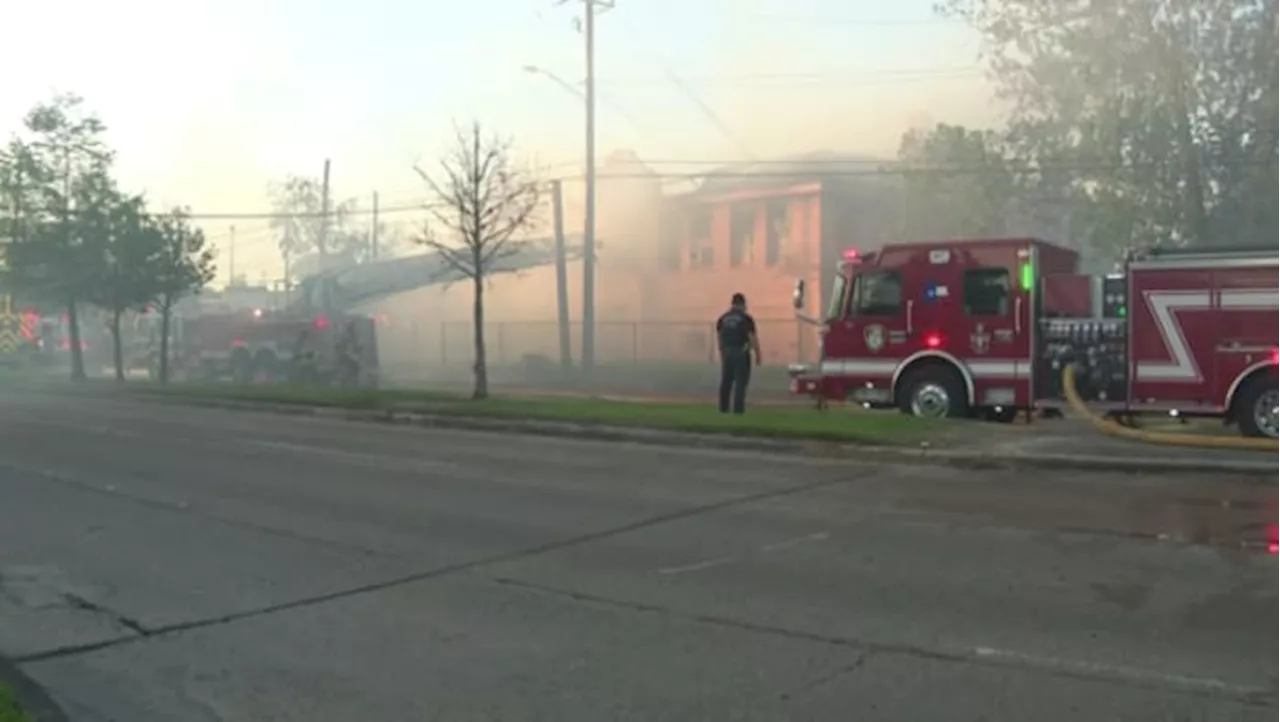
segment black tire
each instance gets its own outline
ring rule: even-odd
[[[1276,408],[1280,397],[1277,390],[1277,378],[1275,374],[1263,374],[1250,380],[1239,390],[1234,404],[1235,410],[1235,419],[1243,435],[1247,437],[1276,439],[1277,435]]]
[[[280,375],[280,365],[276,356],[273,352],[264,349],[258,352],[254,359],[252,374],[253,381],[261,381],[265,383],[273,383],[279,379]]]
[[[238,384],[247,384],[252,381],[253,365],[253,360],[248,352],[242,348],[233,352],[230,359],[230,370],[232,381]]]
[[[947,367],[934,365],[912,370],[899,384],[899,407],[903,412],[914,416],[938,418],[964,418],[970,416],[970,408],[967,397],[967,391],[962,379],[956,371]]]

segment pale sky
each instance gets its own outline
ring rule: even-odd
[[[531,0],[366,0],[359,2],[281,0],[46,0],[5,3],[5,39],[0,45],[0,134],[16,129],[26,109],[57,91],[76,92],[107,123],[124,186],[145,191],[157,206],[187,205],[196,213],[254,213],[269,210],[264,187],[288,173],[319,175],[325,157],[332,159],[335,197],[368,197],[377,189],[385,208],[411,205],[427,197],[412,170],[415,161],[429,161],[448,139],[451,121],[475,118],[515,139],[520,149],[557,174],[581,174],[583,133],[582,102],[548,78],[523,71],[522,65],[537,65],[574,84],[583,78],[583,39],[573,26],[581,1]],[[667,74],[670,68],[758,158],[824,148],[891,155],[907,126],[937,122],[991,124],[998,116],[979,65],[977,36],[962,25],[935,17],[930,0],[617,0],[617,7],[597,19],[598,153],[625,146],[654,161],[733,161],[745,156]],[[254,279],[280,274],[278,256],[264,220],[204,221],[206,232],[224,248],[232,222],[237,226],[237,265]]]

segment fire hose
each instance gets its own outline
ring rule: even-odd
[[[1093,427],[1105,434],[1116,437],[1164,445],[1218,449],[1232,449],[1267,452],[1274,454],[1280,452],[1280,442],[1274,439],[1216,436],[1205,436],[1183,433],[1147,431],[1128,427],[1094,414],[1087,409],[1076,388],[1076,365],[1070,364],[1064,368],[1062,383],[1064,393],[1072,410],[1087,419]]]

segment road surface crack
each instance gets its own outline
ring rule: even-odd
[[[62,597],[70,608],[89,612],[106,618],[114,624],[142,637],[149,636],[152,632],[139,621],[73,593],[63,592]]]
[[[870,651],[857,656],[855,661],[850,664],[845,665],[791,689],[782,692],[779,696],[782,701],[788,701],[811,692],[852,674],[862,667],[871,655]]]
[[[624,524],[486,557],[428,569],[385,580],[222,615],[195,619],[146,629],[138,634],[99,641],[61,646],[17,657],[14,661],[25,664],[85,654],[157,637],[171,635],[289,611],[322,605],[334,601],[376,593],[425,581],[525,559],[586,544],[669,523],[713,513],[735,507],[850,483],[855,478],[845,475],[758,492],[687,507]]]
[[[948,663],[1016,670],[1043,676],[1100,682],[1119,686],[1164,691],[1211,699],[1227,699],[1254,706],[1276,708],[1277,702],[1274,693],[1268,689],[1226,683],[1211,679],[1160,674],[1125,668],[1111,668],[1085,663],[1015,654],[995,654],[984,648],[931,648],[908,644],[883,642],[821,633],[678,609],[666,605],[633,601],[589,593],[508,577],[490,578],[496,583],[571,600],[575,602],[651,614],[743,631],[805,641],[859,651],[863,654],[855,663],[851,671],[877,655],[897,655]]]

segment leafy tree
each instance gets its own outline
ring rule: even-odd
[[[1009,233],[1021,209],[1016,206],[1016,183],[1001,136],[993,131],[967,129],[963,127],[940,124],[931,130],[913,129],[903,135],[898,154],[898,166],[903,175],[906,210],[904,224],[904,237],[914,239],[962,236],[969,237],[993,236]]]
[[[102,174],[86,176],[77,187],[75,194],[78,230],[88,246],[102,255],[92,266],[94,273],[84,292],[88,300],[108,312],[114,366],[117,382],[126,379],[121,334],[121,319],[128,310],[141,310],[154,295],[156,261],[161,251],[161,238],[155,226],[149,221],[144,199],[139,196],[127,196],[120,192],[109,177]]]
[[[363,258],[368,250],[368,236],[354,231],[348,227],[350,215],[358,210],[354,198],[331,204],[326,225],[323,203],[323,183],[313,177],[289,176],[284,181],[272,185],[269,191],[276,216],[271,220],[271,226],[278,234],[277,243],[287,269],[291,268],[293,262],[310,254],[316,254],[339,260]]]
[[[101,253],[78,221],[86,209],[76,206],[75,190],[82,185],[96,183],[89,178],[100,178],[109,172],[112,155],[102,138],[106,128],[98,118],[85,110],[81,98],[73,95],[58,95],[32,109],[25,118],[25,137],[21,143],[21,198],[29,203],[22,208],[19,217],[20,237],[9,246],[6,260],[13,280],[34,293],[55,299],[64,307],[68,319],[72,379],[85,378],[77,304],[98,269]],[[91,194],[80,194],[80,200],[87,200]]]
[[[520,252],[527,242],[514,239],[514,234],[531,228],[539,201],[539,184],[527,173],[518,168],[511,156],[513,146],[509,140],[485,133],[477,121],[466,129],[456,128],[454,148],[439,162],[438,174],[434,176],[419,168],[414,168],[427,185],[436,202],[429,205],[431,220],[418,242],[437,252],[446,264],[473,284],[474,384],[472,397],[479,400],[488,396],[486,353],[484,333],[484,288],[486,276],[497,262]]]
[[[170,374],[170,360],[169,347],[173,307],[183,296],[198,291],[213,279],[216,272],[214,247],[207,245],[203,231],[192,225],[188,214],[183,209],[174,209],[169,214],[151,219],[160,238],[159,254],[154,258],[153,275],[153,299],[158,306],[161,316],[159,347],[159,381],[167,384]]]
[[[352,217],[360,211],[358,205],[353,201],[349,201],[345,207],[346,215],[336,232],[330,234],[330,255],[338,264],[345,265],[364,263],[394,255],[403,246],[403,236],[398,226],[389,224],[381,219],[377,223],[377,238],[375,243],[372,225]]]
[[[944,0],[943,11],[966,19],[983,34],[987,54],[1002,97],[1013,105],[1008,140],[1021,159],[1039,169],[1026,177],[1037,196],[1069,209],[1073,231],[1109,251],[1160,243],[1203,244],[1273,243],[1276,236],[1276,0],[1055,0]]]
[[[0,218],[3,218],[3,224],[0,228],[0,239],[7,241],[18,241],[24,237],[23,220],[29,209],[36,205],[33,198],[38,187],[38,169],[29,147],[16,137],[11,139],[7,146],[0,149]]]

